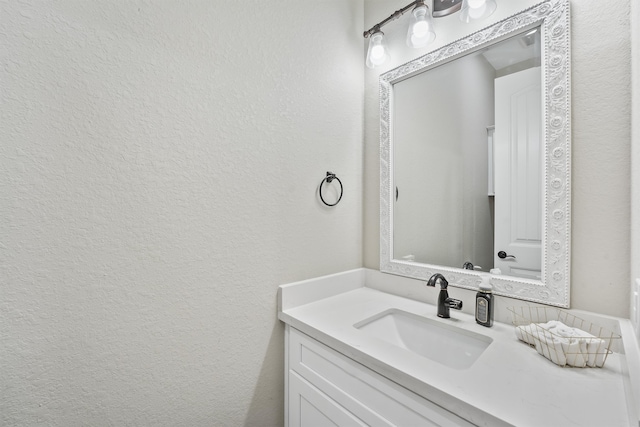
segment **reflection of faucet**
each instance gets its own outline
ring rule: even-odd
[[[482,270],[482,268],[483,267],[475,265],[475,266],[470,262],[468,261],[464,263],[462,268],[464,269],[478,271]]]
[[[432,275],[428,281],[427,286],[435,287],[436,283],[440,280],[440,291],[438,299],[438,304],[437,313],[438,317],[445,318],[450,318],[450,307],[458,310],[462,310],[462,301],[457,299],[449,298],[447,289],[448,283],[444,276],[441,274],[437,273]]]

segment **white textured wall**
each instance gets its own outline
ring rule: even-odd
[[[0,6],[0,114],[0,425],[279,426],[283,421],[283,327],[276,319],[276,292],[278,284],[362,266],[362,0],[192,1],[1,1]],[[323,207],[315,192],[327,169],[337,173],[346,187],[342,201],[334,210]]]
[[[621,0],[603,13],[603,3],[597,0],[577,0],[571,2],[572,12],[572,154],[572,255],[571,306],[575,308],[625,317],[629,316],[630,193],[630,31],[629,12],[631,0]],[[593,31],[598,27],[605,31]]]
[[[631,200],[632,204],[631,217],[632,232],[631,243],[631,270],[632,292],[632,314],[634,305],[639,303],[640,297],[634,294],[640,291],[636,286],[640,286],[636,281],[640,282],[640,2],[631,0],[631,46],[632,62],[631,67],[632,89],[632,137],[631,141],[632,147],[632,191]],[[640,306],[636,305],[635,312],[636,332],[640,343]]]
[[[629,0],[616,1],[616,7],[604,9],[600,0],[575,0],[571,2],[572,46],[572,109],[573,129],[572,208],[571,307],[625,317],[629,317],[630,179],[630,97]],[[365,70],[365,118],[364,259],[366,268],[379,268],[379,160],[379,119],[378,78],[379,74],[461,37],[464,33],[471,32],[538,2],[538,0],[499,0],[497,12],[487,20],[464,26],[455,15],[435,20],[437,39],[431,47],[415,50],[405,46],[405,21],[401,19],[385,25],[393,60],[382,69]],[[365,5],[365,27],[369,28],[406,3],[402,0],[366,0]]]

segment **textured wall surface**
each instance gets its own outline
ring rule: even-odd
[[[362,0],[330,0],[303,2],[297,0],[257,1],[60,1],[54,2],[1,0],[0,5],[1,116],[0,142],[0,425],[51,425],[280,426],[283,421],[283,328],[276,318],[276,293],[278,284],[362,266]],[[317,187],[328,169],[338,174],[346,188],[339,206],[329,210],[317,198]]]
[[[601,3],[595,0],[572,1],[572,123],[573,127],[572,150],[572,273],[571,306],[576,308],[624,317],[629,317],[629,311],[630,189],[630,45],[629,0],[617,2],[615,8],[603,13]],[[608,31],[594,32],[593,28],[606,28]]]
[[[595,0],[571,0],[572,48],[572,208],[571,307],[624,317],[629,314],[630,182],[630,91],[629,0],[620,1],[603,13],[602,2]],[[404,43],[406,35],[405,23],[398,20],[385,27],[393,59],[381,69],[365,70],[365,117],[364,260],[366,268],[379,268],[379,160],[379,120],[378,75],[387,71],[432,49],[436,49],[462,36],[538,2],[538,0],[499,0],[497,10],[488,20],[464,26],[455,15],[435,20],[437,38],[431,47],[410,50]],[[400,0],[367,0],[365,4],[365,28],[375,24],[406,3]]]
[[[640,296],[635,295],[640,292],[640,2],[631,1],[631,18],[630,16],[632,59],[631,69],[632,87],[632,137],[631,141],[632,147],[632,192],[631,199],[632,203],[631,218],[632,233],[631,238],[631,270],[632,292],[632,313],[635,306],[636,319],[636,332],[640,343]]]

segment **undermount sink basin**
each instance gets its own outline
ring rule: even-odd
[[[440,321],[422,317],[401,310],[391,309],[378,314],[355,324],[354,327],[369,335],[405,349],[448,367],[456,369],[465,369],[470,367],[480,356],[492,342],[492,338],[447,324],[454,320],[444,319]]]

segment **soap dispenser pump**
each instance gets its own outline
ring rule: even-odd
[[[486,276],[482,280],[481,284],[479,286],[479,290],[476,296],[476,306],[475,315],[477,323],[486,327],[491,327],[493,324],[493,319],[494,297],[492,293],[492,286],[490,282],[490,277]]]

